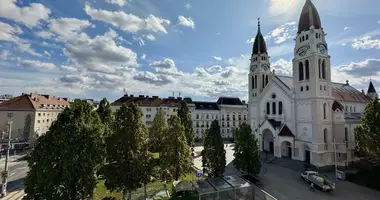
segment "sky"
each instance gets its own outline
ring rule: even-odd
[[[271,68],[276,70],[276,74],[291,75],[293,52],[299,17],[305,0],[143,0],[0,0],[0,94],[8,94],[17,95],[34,92],[54,95],[59,97],[100,99],[106,97],[112,101],[120,97],[125,93],[137,95],[178,96],[191,97],[195,100],[215,101],[219,96],[232,96],[247,100],[249,61],[252,49],[252,42],[257,32],[257,21],[260,16],[262,33],[265,37],[270,57]],[[371,79],[380,92],[380,14],[380,0],[312,0],[318,10],[326,36],[331,57],[332,81],[345,83],[346,80],[359,90],[366,90]]]

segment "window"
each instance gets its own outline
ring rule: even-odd
[[[197,114],[196,117],[196,119],[199,119],[199,114]]]
[[[326,127],[324,130],[324,143],[327,143],[328,137],[328,133]]]
[[[302,42],[301,37],[299,38],[300,42]]]
[[[318,33],[315,34],[316,38],[318,38]]]
[[[271,103],[267,102],[266,109],[266,114],[269,115],[270,113],[270,104]]]
[[[309,91],[309,86],[306,86],[306,91]]]
[[[306,34],[306,40],[308,40],[308,34]]]
[[[321,75],[321,59],[319,59],[318,62],[319,76],[320,80],[322,78]]]
[[[303,86],[301,86],[300,89],[300,91],[303,91]]]
[[[348,111],[348,107],[346,105],[345,107],[345,111],[347,112]]]
[[[279,102],[279,115],[282,115],[283,103],[281,102]]]
[[[207,113],[206,118],[207,119],[209,119],[209,115]]]
[[[196,122],[196,127],[199,127],[199,122]]]
[[[233,120],[235,120],[235,115],[232,116]]]
[[[345,127],[345,141],[348,141],[348,129],[349,128]]]
[[[302,41],[305,41],[305,37],[303,35],[302,37]]]
[[[326,71],[325,60],[323,60],[322,63],[322,79],[326,79]]]
[[[356,107],[354,105],[353,110],[355,113],[356,111]]]
[[[38,113],[38,116],[41,116],[41,113]]]
[[[262,88],[266,87],[265,86],[265,75],[262,75]]]
[[[276,103],[274,102],[272,102],[272,114],[274,114],[275,116],[276,112]]]
[[[304,80],[304,76],[303,63],[301,62],[299,62],[299,79],[300,81]]]
[[[226,132],[224,131],[226,130],[222,129],[222,133]]]
[[[45,113],[43,113],[43,116],[45,116]]]
[[[267,85],[269,81],[268,80],[268,75],[265,76],[266,78],[265,77],[266,81],[265,79],[266,84],[264,85]]]
[[[255,89],[255,84],[254,86],[255,82],[255,79],[253,75],[252,78],[252,82],[251,80],[252,84],[252,89]]]
[[[40,123],[40,120],[37,120],[37,123]]]
[[[233,127],[235,127],[235,122],[233,122]]]
[[[326,103],[324,103],[323,106],[323,118],[326,119]]]
[[[321,38],[321,34],[319,32],[318,37],[319,38]]]
[[[151,118],[151,115],[146,115],[146,118]]]
[[[352,112],[352,106],[350,106],[350,112]]]
[[[230,127],[230,125],[228,121],[227,123],[227,127]]]
[[[305,62],[305,80],[309,80],[310,75],[309,72],[309,62],[307,59]]]
[[[324,89],[326,92],[326,85],[324,85]]]
[[[322,90],[322,85],[320,85],[320,90]]]

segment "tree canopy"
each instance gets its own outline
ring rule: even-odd
[[[104,168],[105,184],[108,190],[112,190],[121,191],[123,194],[123,200],[127,199],[127,194],[129,193],[128,198],[131,198],[130,192],[139,188],[150,179],[150,163],[151,155],[148,149],[148,130],[142,119],[143,114],[140,108],[134,102],[129,104],[123,104],[115,115],[115,120],[112,127],[114,132],[106,139],[106,142],[107,159],[108,163]]]
[[[111,130],[111,126],[113,122],[114,118],[113,113],[111,109],[111,105],[110,104],[106,98],[104,98],[100,101],[98,109],[96,111],[98,114],[101,120],[105,127],[105,135],[109,135]]]
[[[30,169],[25,180],[25,192],[27,195],[24,199],[54,199],[73,200],[88,199],[92,198],[94,188],[97,183],[96,172],[99,168],[102,161],[103,149],[102,133],[103,135],[103,126],[96,112],[93,111],[93,107],[89,103],[77,100],[71,106],[63,111],[53,123],[48,132],[37,139],[35,147],[31,154],[31,157],[28,163]]]
[[[374,161],[378,163],[380,162],[380,122],[380,103],[376,97],[370,102],[368,103],[362,118],[360,125],[355,128],[355,132],[356,150],[359,154],[361,156],[369,158]]]
[[[252,133],[251,127],[248,124],[244,123],[240,125],[240,126],[236,132],[235,150],[234,155],[235,158],[233,163],[235,167],[239,170],[243,170],[249,174],[257,175],[260,171],[261,165],[259,157],[259,153],[257,140],[256,138]]]
[[[204,142],[204,148],[202,151],[202,160],[203,170],[206,175],[207,173],[209,177],[217,177],[222,176],[225,171],[226,161],[225,153],[226,153],[223,142],[220,132],[220,127],[217,120],[214,120],[211,125],[210,129],[206,132],[206,136]]]
[[[160,157],[160,176],[162,180],[166,181],[179,180],[180,176],[191,171],[193,166],[191,154],[190,149],[186,142],[186,138],[184,132],[184,127],[181,125],[180,120],[177,116],[173,115],[168,119],[168,130],[166,135],[163,139],[163,145],[159,153]]]
[[[163,111],[161,107],[156,114],[153,120],[152,127],[150,128],[149,135],[149,145],[152,152],[159,152],[163,144],[163,139],[167,133],[168,129],[168,126],[165,117],[164,111]]]
[[[184,126],[184,131],[187,143],[191,148],[194,144],[194,141],[195,137],[193,127],[190,110],[189,109],[186,102],[184,101],[182,101],[180,106],[177,112],[178,116],[180,119],[181,124]]]

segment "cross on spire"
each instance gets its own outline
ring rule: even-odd
[[[260,17],[258,17],[258,26],[260,26]]]

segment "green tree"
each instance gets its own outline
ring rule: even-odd
[[[167,133],[168,127],[163,110],[160,108],[155,116],[151,127],[149,133],[149,145],[152,152],[159,152],[162,146],[163,140],[163,139]]]
[[[70,108],[66,108],[53,123],[48,132],[37,139],[35,147],[31,154],[31,157],[28,163],[30,169],[25,180],[25,191],[27,200],[46,199],[78,200],[85,199],[91,199],[93,195],[93,191],[97,183],[97,179],[95,175],[101,164],[104,146],[102,141],[103,127],[97,113],[93,111],[93,107],[88,103],[81,101],[75,101]]]
[[[177,116],[172,115],[168,121],[168,131],[165,137],[163,137],[163,145],[160,152],[160,166],[161,170],[160,171],[162,180],[166,181],[179,180],[180,176],[185,174],[191,171],[193,166],[192,161],[191,153],[189,147],[186,142],[186,138],[184,132],[184,127],[181,125],[180,120]]]
[[[236,139],[235,146],[234,151],[235,149],[234,156],[235,158],[233,163],[235,167],[239,170],[243,170],[249,174],[257,175],[260,171],[261,165],[259,158],[259,153],[257,139],[252,133],[251,127],[246,123],[242,123],[236,132]]]
[[[29,141],[31,130],[31,125],[32,121],[31,116],[32,115],[28,114],[25,119],[24,126],[23,134],[24,140]]]
[[[113,133],[106,140],[106,147],[108,164],[104,166],[105,187],[112,191],[122,191],[122,200],[131,199],[131,192],[139,188],[149,182],[150,176],[150,165],[151,155],[148,149],[148,130],[142,119],[143,115],[142,111],[135,103],[128,104],[123,104],[115,115],[115,120],[113,126]]]
[[[110,135],[112,130],[111,131],[111,126],[113,122],[114,118],[113,113],[111,109],[111,105],[110,104],[106,98],[104,98],[100,101],[98,109],[96,111],[105,127],[105,135]]]
[[[206,136],[204,143],[204,148],[201,153],[202,157],[202,160],[203,170],[206,175],[207,173],[209,177],[217,177],[222,176],[225,171],[226,162],[224,145],[223,142],[220,132],[220,127],[217,120],[214,120],[211,125],[210,129],[207,131]]]
[[[191,114],[186,102],[184,101],[182,101],[180,106],[177,112],[180,119],[181,124],[184,126],[184,130],[188,146],[192,147],[194,144],[195,135],[194,134],[193,126],[191,118]]]
[[[375,98],[369,102],[362,117],[361,124],[355,128],[356,151],[358,152],[360,156],[369,158],[376,162],[380,162],[380,150],[379,146],[380,140],[380,102]]]

